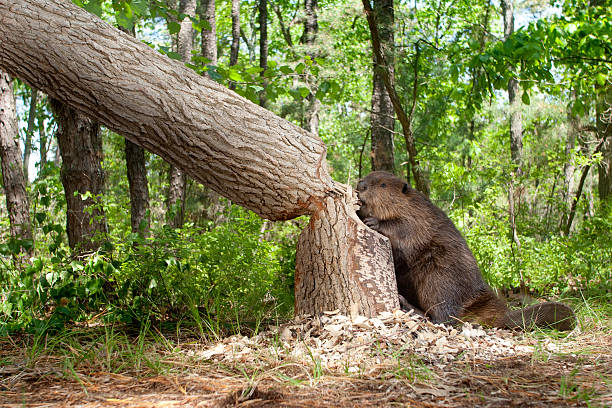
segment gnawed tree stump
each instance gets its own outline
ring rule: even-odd
[[[388,239],[365,226],[357,217],[353,208],[354,198],[350,188],[345,200],[326,199],[325,206],[318,212],[312,215],[309,224],[300,235],[297,247],[295,279],[295,314],[315,314],[321,311],[338,309],[342,314],[374,316],[381,312],[399,309],[399,304],[390,243]]]
[[[296,307],[299,312],[319,313],[326,309],[339,309],[344,312],[358,312],[369,316],[384,310],[390,311],[398,307],[389,247],[372,245],[381,239],[357,220],[352,208],[353,194],[344,199],[348,187],[332,180],[326,166],[326,147],[320,139],[177,62],[166,57],[66,0],[0,0],[0,67],[38,89],[97,120],[105,126],[164,159],[222,195],[268,219],[285,220],[305,214],[314,216],[310,226],[299,240]],[[317,253],[325,258],[318,260]]]

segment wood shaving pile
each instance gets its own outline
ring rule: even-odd
[[[301,316],[286,324],[269,327],[253,337],[234,335],[194,352],[200,358],[228,363],[256,363],[262,359],[290,360],[311,365],[315,363],[332,372],[364,373],[373,367],[388,365],[398,358],[398,353],[404,355],[413,354],[433,365],[442,368],[449,363],[464,360],[471,361],[475,359],[486,360],[534,352],[534,346],[519,344],[510,331],[498,329],[485,329],[466,323],[457,328],[443,325],[436,325],[421,316],[397,310],[392,313],[386,312],[372,319],[361,316],[349,317],[335,311],[324,313],[321,317]],[[545,346],[552,349],[560,347],[549,341]]]

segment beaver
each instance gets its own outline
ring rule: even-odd
[[[402,307],[414,309],[418,313],[426,316],[435,323],[453,324],[462,321],[472,321],[484,326],[527,330],[537,327],[548,327],[560,330],[572,330],[575,326],[575,314],[569,306],[555,302],[545,302],[520,310],[510,311],[503,300],[497,297],[485,282],[475,259],[464,238],[447,215],[424,195],[395,175],[381,171],[374,171],[358,182],[357,190],[361,206],[357,213],[367,226],[389,238],[392,248],[397,285]]]

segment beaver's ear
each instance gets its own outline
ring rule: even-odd
[[[403,185],[402,192],[403,194],[407,194],[409,191],[409,187],[408,183],[406,183]]]

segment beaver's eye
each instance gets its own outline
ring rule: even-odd
[[[381,187],[385,188],[383,187],[386,187],[386,185],[387,184],[383,183],[382,182]]]

